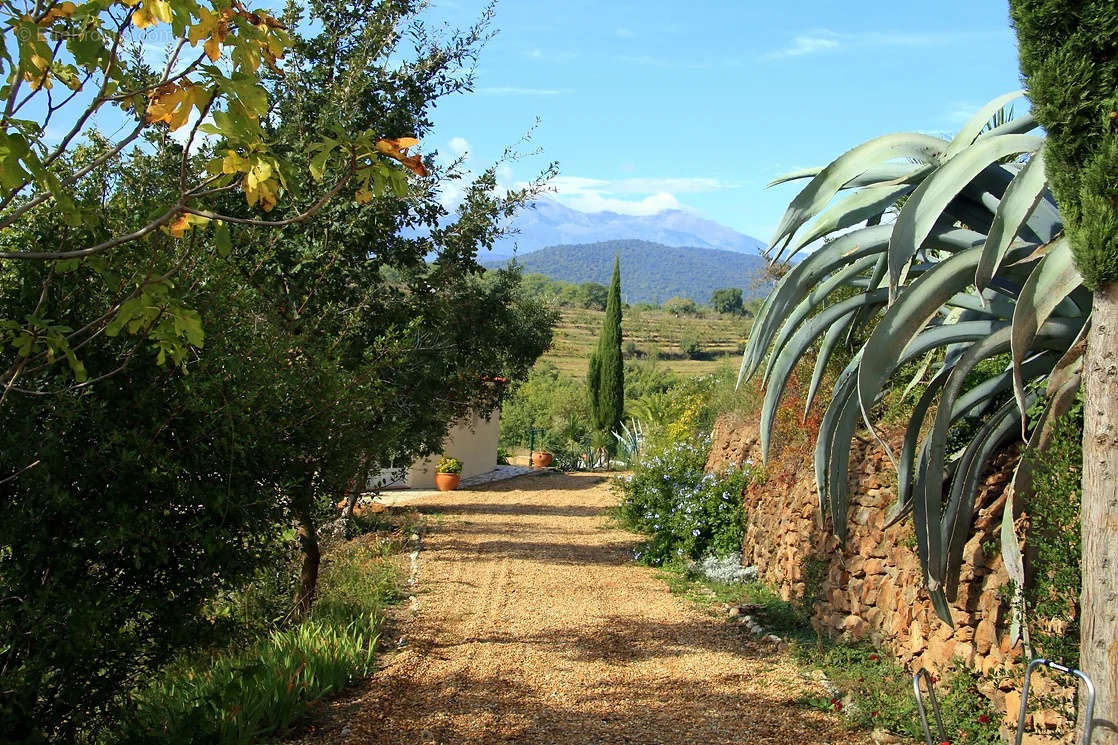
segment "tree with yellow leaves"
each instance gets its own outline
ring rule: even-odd
[[[249,10],[238,0],[90,0],[84,3],[50,0],[6,4],[0,14],[5,39],[0,51],[0,234],[0,270],[8,262],[87,260],[164,233],[179,242],[169,250],[189,253],[187,237],[197,231],[211,231],[212,240],[226,245],[230,223],[276,229],[310,219],[328,202],[348,191],[358,203],[367,203],[375,191],[405,191],[406,172],[427,175],[420,156],[407,154],[419,142],[408,133],[336,132],[309,146],[316,156],[301,174],[270,135],[268,78],[282,80],[284,59],[293,45],[292,31],[266,10]],[[181,156],[177,188],[165,194],[160,209],[109,229],[100,213],[77,204],[74,197],[98,169],[120,167],[129,147],[149,148],[160,142],[177,147]],[[68,360],[80,385],[86,373],[74,348],[109,327],[120,307],[133,300],[150,301],[152,289],[169,279],[151,275],[140,261],[122,281],[117,299],[87,326],[65,330],[42,318],[0,319],[0,346],[18,349],[18,360],[0,372],[0,404],[33,360]],[[57,246],[22,242],[20,227],[48,211],[74,227],[73,240]],[[170,333],[155,334],[160,358],[180,359],[192,339],[172,324]],[[296,191],[294,183],[318,192],[301,210],[274,221],[265,216]],[[252,213],[229,215],[214,207],[227,195],[239,192]],[[96,133],[100,146],[81,163],[73,162],[74,149]],[[153,336],[154,326],[128,325],[130,333]],[[164,40],[164,58],[155,66],[150,50]],[[187,317],[193,309],[168,306],[168,316]],[[198,158],[205,142],[221,143]],[[97,128],[121,133],[108,139]]]

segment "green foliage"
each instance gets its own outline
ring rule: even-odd
[[[247,644],[238,644],[209,655],[182,658],[133,695],[126,727],[113,742],[192,743],[202,742],[249,745],[274,732],[283,730],[306,711],[307,704],[330,694],[371,673],[384,605],[396,599],[397,576],[390,561],[369,543],[352,541],[333,550],[322,582],[321,595],[311,617],[294,626],[278,628]]]
[[[561,374],[554,365],[540,363],[530,371],[524,380],[518,384],[504,402],[501,410],[499,442],[502,446],[508,448],[527,446],[531,429],[538,428],[549,430],[546,440],[551,441],[560,440],[559,432],[574,434],[579,441],[588,430],[590,421],[587,392],[584,385]]]
[[[622,418],[624,406],[624,369],[621,350],[622,345],[620,271],[619,259],[615,259],[613,274],[611,280],[605,316],[597,350],[591,359],[587,385],[591,418],[597,430],[608,433],[618,429]]]
[[[664,311],[672,314],[681,316],[686,315],[694,316],[700,313],[699,306],[695,301],[688,297],[674,296],[663,302],[662,307]]]
[[[704,469],[709,447],[709,438],[680,442],[657,451],[653,450],[642,457],[629,476],[623,477],[616,482],[620,498],[620,515],[624,524],[631,529],[645,534],[649,537],[638,550],[636,558],[655,567],[686,558],[698,560],[708,555],[722,556],[740,550],[744,517],[741,504],[741,495],[750,477],[749,468],[732,468],[722,473],[706,473]]]
[[[90,740],[116,728],[129,692],[181,651],[214,644],[226,624],[207,615],[212,606],[270,564],[289,567],[292,521],[310,529],[335,514],[334,505],[358,470],[438,450],[451,420],[470,410],[490,410],[504,393],[486,379],[521,376],[549,343],[555,314],[521,291],[517,271],[483,275],[475,255],[499,234],[498,223],[535,191],[495,196],[495,166],[466,185],[464,201],[452,217],[438,203],[438,183],[456,175],[441,173],[411,184],[407,200],[379,187],[376,173],[352,174],[362,183],[359,203],[326,200],[294,177],[285,199],[269,206],[284,232],[242,227],[258,210],[228,188],[241,176],[206,181],[208,204],[236,219],[214,230],[155,230],[87,259],[56,262],[0,259],[0,319],[31,317],[40,348],[24,343],[23,325],[0,324],[0,638],[0,668],[5,672],[0,717],[12,739]],[[315,139],[334,130],[422,135],[431,128],[430,111],[436,98],[468,87],[467,65],[484,33],[481,27],[433,39],[414,21],[418,4],[407,0],[313,2],[308,18],[291,17],[289,27],[305,32],[287,76],[272,76],[245,96],[264,99],[269,115],[259,119],[294,171],[346,172],[337,147],[323,160]],[[217,148],[240,147],[219,135],[186,150],[163,131],[97,165],[110,146],[97,138],[55,161],[60,173],[93,163],[68,196],[86,219],[76,226],[51,209],[32,209],[0,233],[0,249],[18,251],[37,245],[79,249],[114,235],[125,235],[176,201],[184,169],[192,185]],[[414,55],[394,46],[412,35],[417,40]],[[72,332],[69,352],[56,341]]]
[[[836,690],[825,694],[808,695],[801,703],[828,712],[841,712],[855,726],[884,729],[923,742],[923,734],[912,690],[912,675],[896,663],[891,655],[864,644],[827,643],[823,645],[799,644],[794,647],[794,654],[806,668],[821,669]],[[1001,716],[977,688],[980,676],[959,665],[955,670],[934,684],[948,741],[994,745],[1002,743],[998,732]],[[927,702],[929,726],[935,736],[935,723]]]
[[[441,457],[436,466],[436,473],[455,474],[461,474],[463,466],[462,461],[456,458],[446,456]]]
[[[624,300],[631,304],[643,303],[653,307],[674,296],[686,297],[697,303],[706,303],[714,291],[727,286],[727,282],[736,283],[744,297],[761,297],[767,289],[764,261],[758,255],[716,249],[667,246],[642,240],[617,240],[596,243],[553,246],[519,256],[515,260],[525,272],[542,274],[567,286],[550,294],[573,306],[580,307],[570,288],[585,283],[608,284],[614,256],[619,257],[625,276]],[[487,266],[503,265],[509,262],[491,262]]]
[[[1046,148],[1048,176],[1065,221],[1078,269],[1089,288],[1118,281],[1118,130],[1118,57],[1114,53],[1114,37],[1118,22],[1118,7],[1108,0],[1084,0],[1070,4],[1053,0],[1011,0],[1010,13],[1017,31],[1021,66],[1035,116],[1049,134]]]
[[[1077,667],[1079,656],[1079,602],[1081,590],[1081,544],[1079,517],[1082,480],[1082,437],[1083,415],[1082,403],[1078,402],[1066,415],[1057,420],[1050,441],[1044,451],[1026,454],[1032,467],[1033,494],[1026,507],[1030,516],[1028,563],[1030,576],[1024,593],[1029,616],[1032,642],[1045,656]]]
[[[742,290],[739,288],[720,288],[713,292],[710,299],[710,305],[717,313],[736,314],[740,314],[744,311]]]
[[[702,357],[703,353],[703,349],[701,341],[696,335],[688,334],[681,338],[680,345],[681,352],[689,359],[698,359]]]

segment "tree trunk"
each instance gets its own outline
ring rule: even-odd
[[[1081,667],[1093,680],[1097,694],[1095,713],[1096,728],[1093,743],[1097,745],[1118,745],[1118,632],[1118,284],[1112,283],[1095,290],[1092,323],[1084,365],[1084,412],[1081,529],[1082,540],[1081,645],[1080,653]],[[1080,712],[1086,703],[1085,697],[1081,697]]]
[[[345,498],[345,504],[342,515],[347,520],[352,518],[355,507],[358,500],[362,494],[368,479],[370,468],[370,461],[367,455],[362,455],[358,463],[357,472],[351,481],[347,484]]]
[[[298,539],[303,558],[300,574],[300,581],[295,600],[295,615],[302,616],[309,612],[313,603],[317,584],[321,555],[313,511],[313,475],[306,475],[301,493],[292,504],[297,526]]]

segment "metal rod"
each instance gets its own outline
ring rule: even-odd
[[[1081,740],[1081,745],[1090,745],[1093,733],[1094,724],[1095,688],[1089,676],[1080,670],[1073,668],[1042,658],[1038,658],[1031,661],[1027,667],[1023,685],[1020,709],[1015,740],[1015,745],[1021,745],[1023,739],[1025,720],[1031,676],[1035,668],[1039,666],[1044,666],[1061,673],[1079,678],[1087,688],[1087,698],[1083,730]]]
[[[938,731],[940,743],[948,741],[941,716],[940,709],[934,692],[932,676],[925,668],[921,668],[913,677],[913,689],[924,734],[926,745],[936,745],[933,741],[929,727],[920,687],[920,679],[924,678],[933,713]]]

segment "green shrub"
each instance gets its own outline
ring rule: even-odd
[[[1027,550],[1030,578],[1025,595],[1032,641],[1045,656],[1076,667],[1079,659],[1079,616],[1081,539],[1079,513],[1081,494],[1083,410],[1081,399],[1071,411],[1057,421],[1047,448],[1038,454],[1030,450],[1026,455],[1032,466],[1035,493],[1027,504],[1031,522]]]
[[[805,696],[800,703],[829,712],[841,712],[852,724],[870,729],[880,728],[923,742],[923,735],[913,692],[911,675],[897,664],[890,655],[860,643],[827,645],[799,644],[793,648],[796,656],[805,667],[823,670],[837,693]],[[997,729],[1002,718],[977,688],[978,675],[960,667],[934,684],[948,741],[971,745],[998,745],[1001,741]],[[929,723],[935,737],[935,724],[930,705],[925,701]]]
[[[707,555],[723,556],[740,549],[743,532],[742,492],[749,478],[750,468],[734,468],[719,474],[704,472],[710,440],[707,436],[696,441],[678,442],[642,458],[631,475],[618,480],[621,501],[619,511],[623,522],[631,529],[647,534],[649,538],[637,552],[637,558],[647,564],[658,566],[671,561],[687,558],[697,560]]]
[[[251,643],[234,646],[203,657],[185,657],[168,667],[154,682],[132,694],[131,717],[119,734],[118,742],[250,744],[287,727],[305,712],[309,703],[337,691],[373,671],[375,646],[384,604],[397,598],[395,570],[382,552],[371,543],[356,540],[338,547],[330,556],[320,582],[320,596],[309,618],[296,625],[277,629]]]
[[[698,337],[690,333],[685,333],[680,341],[680,348],[683,355],[692,360],[699,359],[703,353],[702,344]]]

